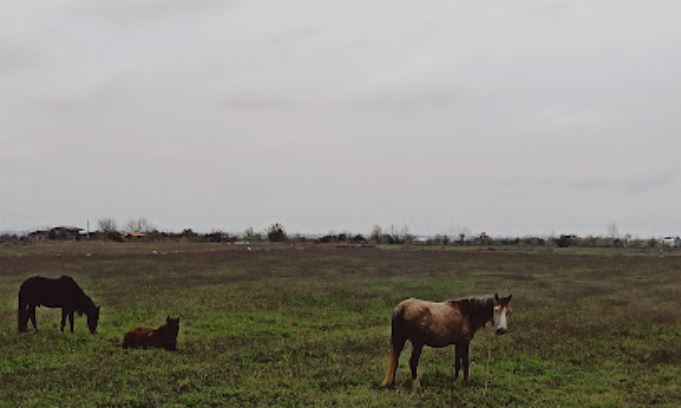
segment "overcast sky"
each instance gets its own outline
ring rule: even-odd
[[[20,230],[56,224],[84,225],[110,215],[122,222],[143,215],[161,229],[230,230],[261,229],[278,220],[292,232],[369,231],[374,224],[408,226],[413,233],[432,234],[463,227],[492,234],[605,233],[607,225],[616,221],[620,231],[643,235],[681,233],[681,1],[398,1],[63,0],[0,2],[0,230]]]

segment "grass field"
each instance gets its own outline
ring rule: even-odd
[[[123,407],[172,406],[492,406],[681,406],[681,257],[643,252],[527,252],[471,250],[348,249],[301,247],[245,247],[210,244],[149,244],[79,243],[0,247],[0,405],[27,407],[110,406]],[[390,313],[395,303],[408,296],[435,300],[496,292],[514,295],[508,335],[495,338],[489,329],[479,332],[471,347],[471,382],[465,386],[453,381],[454,350],[425,348],[420,365],[422,394],[411,391],[407,363],[410,347],[403,353],[395,389],[378,390],[387,359]],[[77,318],[75,335],[58,332],[59,310],[38,309],[39,333],[16,334],[16,295],[21,282],[32,275],[72,275],[103,310],[97,336],[88,334],[84,317]],[[182,317],[178,353],[155,350],[122,350],[117,346],[124,331],[137,325],[159,326],[167,315]]]

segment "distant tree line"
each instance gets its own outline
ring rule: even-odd
[[[132,218],[121,228],[114,217],[103,217],[97,221],[97,231],[81,231],[78,239],[121,241],[166,241],[177,240],[194,242],[257,243],[305,243],[366,246],[375,245],[483,246],[493,247],[502,246],[551,247],[564,248],[573,247],[596,248],[672,248],[681,247],[681,239],[674,237],[638,239],[628,234],[620,237],[615,223],[608,225],[607,236],[590,236],[582,237],[572,234],[547,237],[532,236],[518,237],[493,237],[483,232],[474,235],[468,228],[451,228],[449,232],[427,237],[418,237],[411,233],[408,226],[384,228],[378,225],[374,226],[368,235],[346,232],[336,233],[332,231],[325,235],[312,238],[298,234],[290,236],[281,222],[272,224],[264,230],[257,231],[250,227],[241,233],[230,233],[217,229],[207,233],[200,233],[188,228],[178,232],[159,231],[146,217]],[[0,234],[0,242],[25,241],[35,237],[52,240],[59,240],[60,234],[35,234],[48,232],[47,228],[42,231],[36,231],[26,236],[14,234]],[[63,227],[51,229],[57,230]]]
[[[217,229],[207,233],[194,232],[190,227],[179,232],[172,232],[160,231],[144,217],[135,218],[128,221],[123,228],[119,228],[117,221],[111,217],[105,217],[98,220],[98,230],[88,234],[94,239],[98,239],[118,241],[133,240],[155,241],[172,240],[182,240],[196,242],[236,242],[240,241],[255,242],[269,242],[276,243],[290,241],[284,225],[278,223],[272,224],[263,232],[257,232],[251,227],[247,228],[242,234],[233,234]]]
[[[517,237],[493,238],[482,232],[480,235],[453,240],[446,235],[436,235],[435,237],[419,242],[419,244],[428,245],[476,246],[516,246],[539,247],[549,247],[566,248],[570,247],[587,248],[645,248],[668,247],[679,247],[681,242],[670,241],[669,238],[663,239],[651,238],[641,239],[629,237],[622,238],[616,237],[589,236],[581,237],[570,234],[566,234],[555,237],[541,237],[535,236]]]

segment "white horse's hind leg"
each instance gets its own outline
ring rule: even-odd
[[[459,377],[459,373],[461,369],[461,347],[456,345],[454,346],[455,352],[455,365],[454,380],[457,381]]]
[[[412,381],[413,386],[414,390],[419,391],[421,390],[420,382],[418,378],[417,369],[420,356],[423,348],[423,344],[416,344],[412,343],[413,347],[412,354],[409,361],[411,371]]]
[[[467,383],[469,379],[469,343],[467,342],[462,343],[461,357],[463,369],[463,379],[464,383]]]

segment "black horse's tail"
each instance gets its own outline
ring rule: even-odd
[[[18,332],[26,332],[28,325],[27,306],[24,301],[23,296],[23,291],[21,288],[18,295]]]

